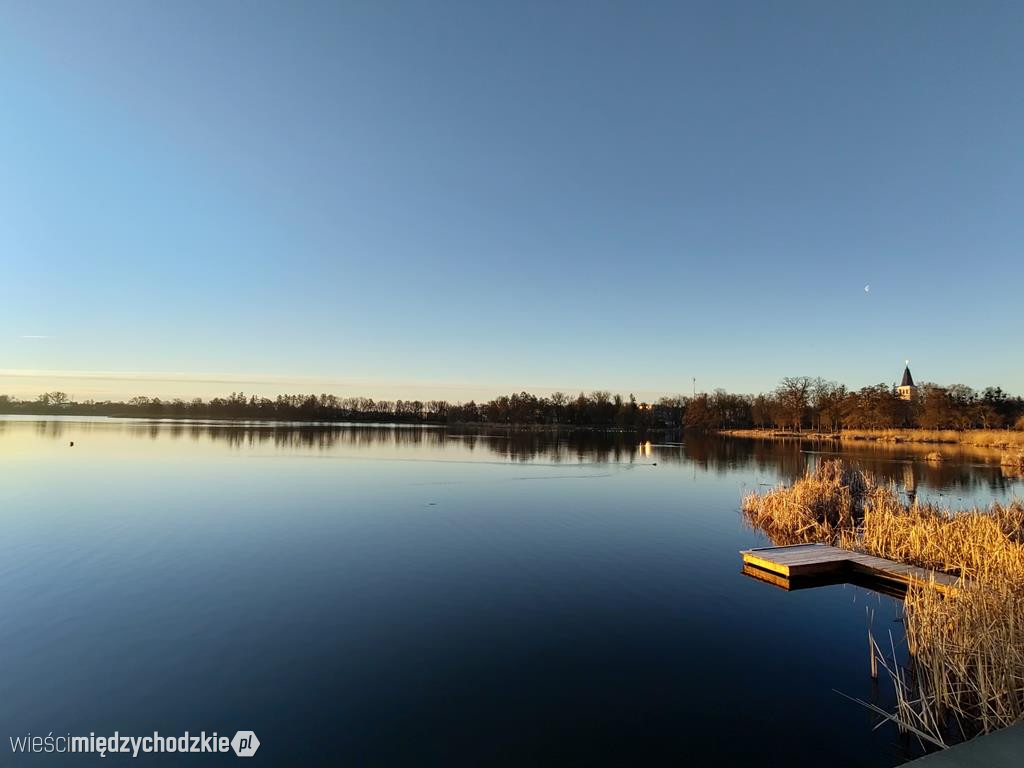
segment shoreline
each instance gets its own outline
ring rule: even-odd
[[[717,430],[716,433],[724,436],[771,440],[803,440],[819,442],[862,442],[903,443],[925,445],[958,445],[1009,450],[1024,450],[1024,430],[925,430],[915,429],[845,430],[834,432],[778,430],[774,429],[745,429]]]
[[[524,432],[590,432],[647,434],[654,433],[673,433],[685,431],[680,427],[658,426],[619,427],[612,425],[588,425],[582,424],[479,421],[460,421],[373,419],[303,419],[266,416],[198,416],[118,413],[101,414],[70,411],[58,413],[0,412],[0,421],[10,416],[28,421],[53,419],[68,420],[79,418],[98,422],[102,420],[191,424],[293,426],[314,427],[383,427],[406,428],[421,427],[455,429],[495,429]]]

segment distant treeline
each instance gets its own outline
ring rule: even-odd
[[[686,426],[705,429],[768,428],[832,432],[844,429],[881,429],[904,428],[964,430],[979,429],[1024,428],[1024,398],[1009,395],[998,387],[989,387],[980,392],[964,385],[941,386],[930,382],[919,386],[915,396],[909,400],[901,399],[895,386],[881,384],[850,390],[838,383],[807,377],[787,377],[770,393],[753,396],[737,395],[718,390],[711,394],[700,394],[686,401],[684,419]]]
[[[73,402],[64,392],[48,392],[31,401],[0,395],[0,413],[52,414],[172,418],[347,422],[532,425],[641,429],[657,428],[734,429],[754,427],[831,432],[841,429],[878,429],[907,428],[963,430],[1013,428],[1024,429],[1024,398],[1009,395],[997,386],[979,392],[963,385],[922,384],[913,400],[902,400],[893,386],[880,384],[853,391],[837,383],[809,377],[786,377],[773,392],[754,395],[733,394],[722,390],[690,396],[662,397],[655,403],[638,402],[632,394],[625,398],[602,390],[572,396],[559,392],[543,397],[524,392],[502,396],[485,403],[451,403],[440,400],[379,400],[357,397],[340,398],[330,394],[280,395],[273,399],[236,393],[207,401],[134,397],[126,402],[100,401]]]
[[[571,397],[560,392],[543,398],[524,392],[499,397],[485,403],[470,402],[453,404],[443,400],[377,400],[359,397],[340,398],[331,394],[280,395],[272,399],[236,393],[206,401],[198,398],[191,400],[134,397],[126,402],[104,401],[73,401],[64,392],[47,392],[32,400],[20,400],[0,394],[0,413],[124,416],[155,418],[247,419],[298,421],[457,424],[488,423],[510,425],[556,425],[632,429],[681,427],[685,401],[683,397],[663,398],[656,404],[640,403],[631,394],[627,399],[603,390]]]

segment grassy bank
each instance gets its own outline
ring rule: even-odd
[[[969,446],[1024,450],[1024,430],[962,430],[889,429],[869,430],[844,429],[836,432],[800,431],[769,429],[722,430],[722,434],[741,437],[764,438],[796,438],[814,440],[862,441],[891,443],[956,444]]]
[[[888,430],[842,430],[839,434],[840,440],[859,440],[937,444],[960,444],[972,446],[1010,449],[1015,448],[1024,449],[1024,431],[1016,430],[962,430],[886,429]]]
[[[780,544],[819,541],[964,577],[960,589],[947,596],[929,587],[910,588],[904,602],[905,632],[911,663],[906,670],[882,658],[896,685],[898,707],[892,717],[904,727],[939,745],[1006,726],[1024,719],[1024,505],[1019,501],[955,513],[933,504],[904,504],[894,487],[876,484],[870,476],[838,461],[824,462],[792,486],[749,495],[742,501],[746,519]]]
[[[809,440],[839,446],[870,445],[872,449],[919,452],[922,459],[934,462],[957,457],[1000,465],[1004,475],[1013,476],[1024,474],[1024,430],[899,430],[895,429],[877,430],[844,430],[837,432],[827,432],[744,429],[724,431],[720,433],[729,436],[773,440]]]

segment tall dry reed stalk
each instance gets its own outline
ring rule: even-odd
[[[747,521],[766,532],[777,543],[821,541],[893,560],[962,576],[958,589],[947,594],[928,586],[909,587],[904,602],[905,635],[912,665],[907,670],[900,667],[877,650],[880,660],[896,686],[897,710],[888,716],[907,730],[944,747],[944,736],[954,731],[961,737],[986,732],[1024,720],[1024,505],[1019,501],[957,513],[933,504],[903,504],[894,486],[877,484],[871,477],[838,461],[824,462],[790,487],[750,494],[742,502]]]

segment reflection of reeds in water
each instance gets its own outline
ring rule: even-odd
[[[912,664],[904,670],[875,649],[896,686],[897,711],[889,716],[904,728],[940,745],[951,731],[967,736],[1000,728],[1024,719],[1024,505],[1020,501],[957,513],[932,504],[903,504],[893,486],[876,484],[873,479],[837,461],[829,461],[789,487],[749,495],[742,501],[746,518],[778,543],[822,541],[905,563],[961,575],[960,589],[947,594],[926,586],[910,586],[904,601],[905,634]]]

